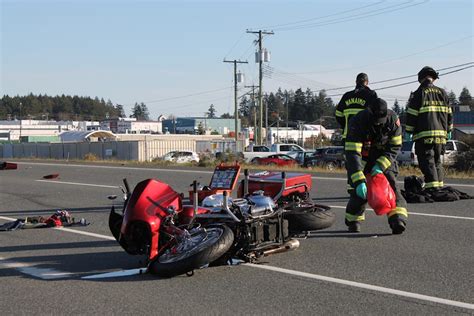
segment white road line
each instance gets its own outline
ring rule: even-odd
[[[168,169],[152,168],[148,168],[117,166],[108,166],[90,165],[68,164],[39,163],[27,162],[23,162],[19,161],[14,163],[26,165],[40,165],[60,167],[70,167],[93,168],[110,169],[133,170],[144,171],[167,172],[172,172],[193,173],[212,174],[214,171],[197,170],[183,169]],[[312,179],[319,180],[344,181],[346,181],[346,178],[330,177],[324,177],[312,176]],[[467,187],[474,188],[474,184],[450,183],[445,183],[445,185],[460,187]],[[397,181],[397,183],[403,184],[403,181]]]
[[[41,182],[42,182],[54,184],[65,184],[69,185],[88,186],[95,187],[112,188],[116,189],[121,187],[117,186],[104,185],[94,184],[82,183],[72,182],[68,182],[52,180],[36,180],[34,181]]]
[[[93,275],[85,276],[81,278],[84,279],[98,279],[107,278],[122,277],[127,276],[138,275],[143,274],[147,272],[147,268],[145,267],[143,268],[131,269],[111,272]]]
[[[375,291],[406,297],[447,305],[469,309],[474,309],[474,304],[467,303],[440,298],[409,292],[378,286],[362,283],[319,275],[281,268],[263,265],[249,264],[244,264],[245,266],[250,267],[257,268],[303,277],[329,282],[341,284],[354,287],[362,288]],[[58,230],[100,238],[110,240],[114,238],[112,237],[104,235],[84,232],[72,229],[62,228],[56,228]],[[64,277],[64,272],[58,271],[43,271],[42,277],[48,276],[52,277],[56,275],[56,278]],[[13,220],[10,218],[0,216],[0,219],[4,219]],[[138,272],[135,270],[129,270],[130,274]],[[98,278],[98,275],[94,275],[89,278],[94,279],[94,276]],[[118,274],[123,273],[123,271],[117,271]],[[4,258],[0,258],[1,261]]]
[[[412,215],[413,215],[432,217],[446,218],[455,219],[474,220],[474,218],[472,217],[455,216],[449,215],[443,215],[424,213],[412,212],[408,211],[409,216]],[[345,209],[347,208],[344,206],[328,205],[332,208]],[[365,209],[368,210],[373,211],[373,209],[369,208]]]
[[[39,278],[46,280],[58,279],[68,277],[75,275],[75,274],[70,272],[66,272],[50,268],[39,268],[35,266],[36,264],[29,263],[17,262],[1,257],[0,258],[0,266],[4,266],[8,268],[16,269],[22,273],[30,275],[34,277]]]
[[[292,270],[265,265],[259,265],[246,263],[245,266],[282,273],[286,274],[328,282],[340,284],[348,286],[360,288],[394,295],[432,302],[440,304],[469,309],[474,310],[474,304],[467,303],[440,298],[437,297],[420,294],[404,291],[373,285],[325,276],[308,273]]]

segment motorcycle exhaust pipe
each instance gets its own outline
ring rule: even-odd
[[[300,242],[298,240],[294,239],[290,239],[290,240],[286,242],[282,245],[276,248],[264,251],[263,252],[263,256],[268,256],[273,254],[285,252],[290,250],[294,250],[296,249],[300,246]]]
[[[223,193],[223,208],[234,221],[239,222],[241,221],[233,214],[233,213],[230,209],[228,203],[228,193],[229,192],[225,191]]]

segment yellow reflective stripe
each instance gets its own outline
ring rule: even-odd
[[[406,208],[401,207],[397,207],[388,213],[388,217],[390,217],[394,215],[401,215],[405,217],[408,217],[408,212]]]
[[[353,183],[354,183],[361,180],[365,180],[365,177],[362,171],[358,171],[356,172],[351,175],[351,179]]]
[[[439,181],[441,182],[437,182],[439,183],[439,187],[443,187],[444,186],[444,182],[443,181]]]
[[[425,101],[423,102],[423,106],[444,106],[447,104],[443,101],[439,101],[433,100],[435,101]]]
[[[408,108],[407,111],[408,114],[410,114],[414,116],[418,116],[418,111],[414,109],[410,108]]]
[[[390,144],[397,145],[401,145],[402,143],[402,137],[400,134],[399,136],[395,136],[391,138],[390,143]]]
[[[449,113],[449,108],[445,106],[426,106],[420,108],[419,113],[434,112],[440,112]],[[410,108],[407,112],[411,114],[410,112],[409,112]]]
[[[348,115],[354,115],[358,113],[364,109],[360,108],[349,108],[344,110],[343,109],[343,114],[347,116]]]
[[[431,188],[437,188],[442,186],[442,182],[435,181],[431,182],[425,183],[425,187],[426,189]]]
[[[448,133],[444,130],[433,130],[429,131],[425,131],[418,133],[413,136],[413,140],[416,140],[425,137],[442,137],[446,138],[447,134]]]
[[[345,213],[345,219],[350,222],[359,221],[363,221],[365,220],[365,216],[364,214],[360,215],[354,215],[347,213]]]
[[[345,150],[348,151],[357,151],[355,152],[361,153],[362,147],[363,144],[359,142],[346,142],[345,145]]]
[[[406,131],[409,132],[414,131],[414,126],[406,125]]]
[[[376,161],[381,166],[383,170],[386,170],[389,166],[390,168],[391,163],[389,159],[388,158],[384,156],[380,156]]]
[[[335,115],[339,117],[343,117],[344,116],[343,112],[336,110]]]
[[[450,107],[448,107],[448,113],[451,114],[452,114],[452,108]]]

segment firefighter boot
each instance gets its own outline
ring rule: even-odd
[[[392,231],[392,234],[397,235],[397,234],[401,234],[405,231],[406,227],[406,222],[402,219],[395,215],[389,218],[389,224]]]
[[[351,232],[355,232],[357,233],[361,231],[361,225],[359,221],[349,221],[345,220],[346,227],[347,225],[348,227],[348,231]]]

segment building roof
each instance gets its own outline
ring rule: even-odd
[[[97,131],[68,131],[64,132],[59,135],[62,142],[78,142],[89,141],[91,137],[95,138],[99,138],[112,139],[114,140],[118,137],[111,132],[109,131],[99,130]]]

